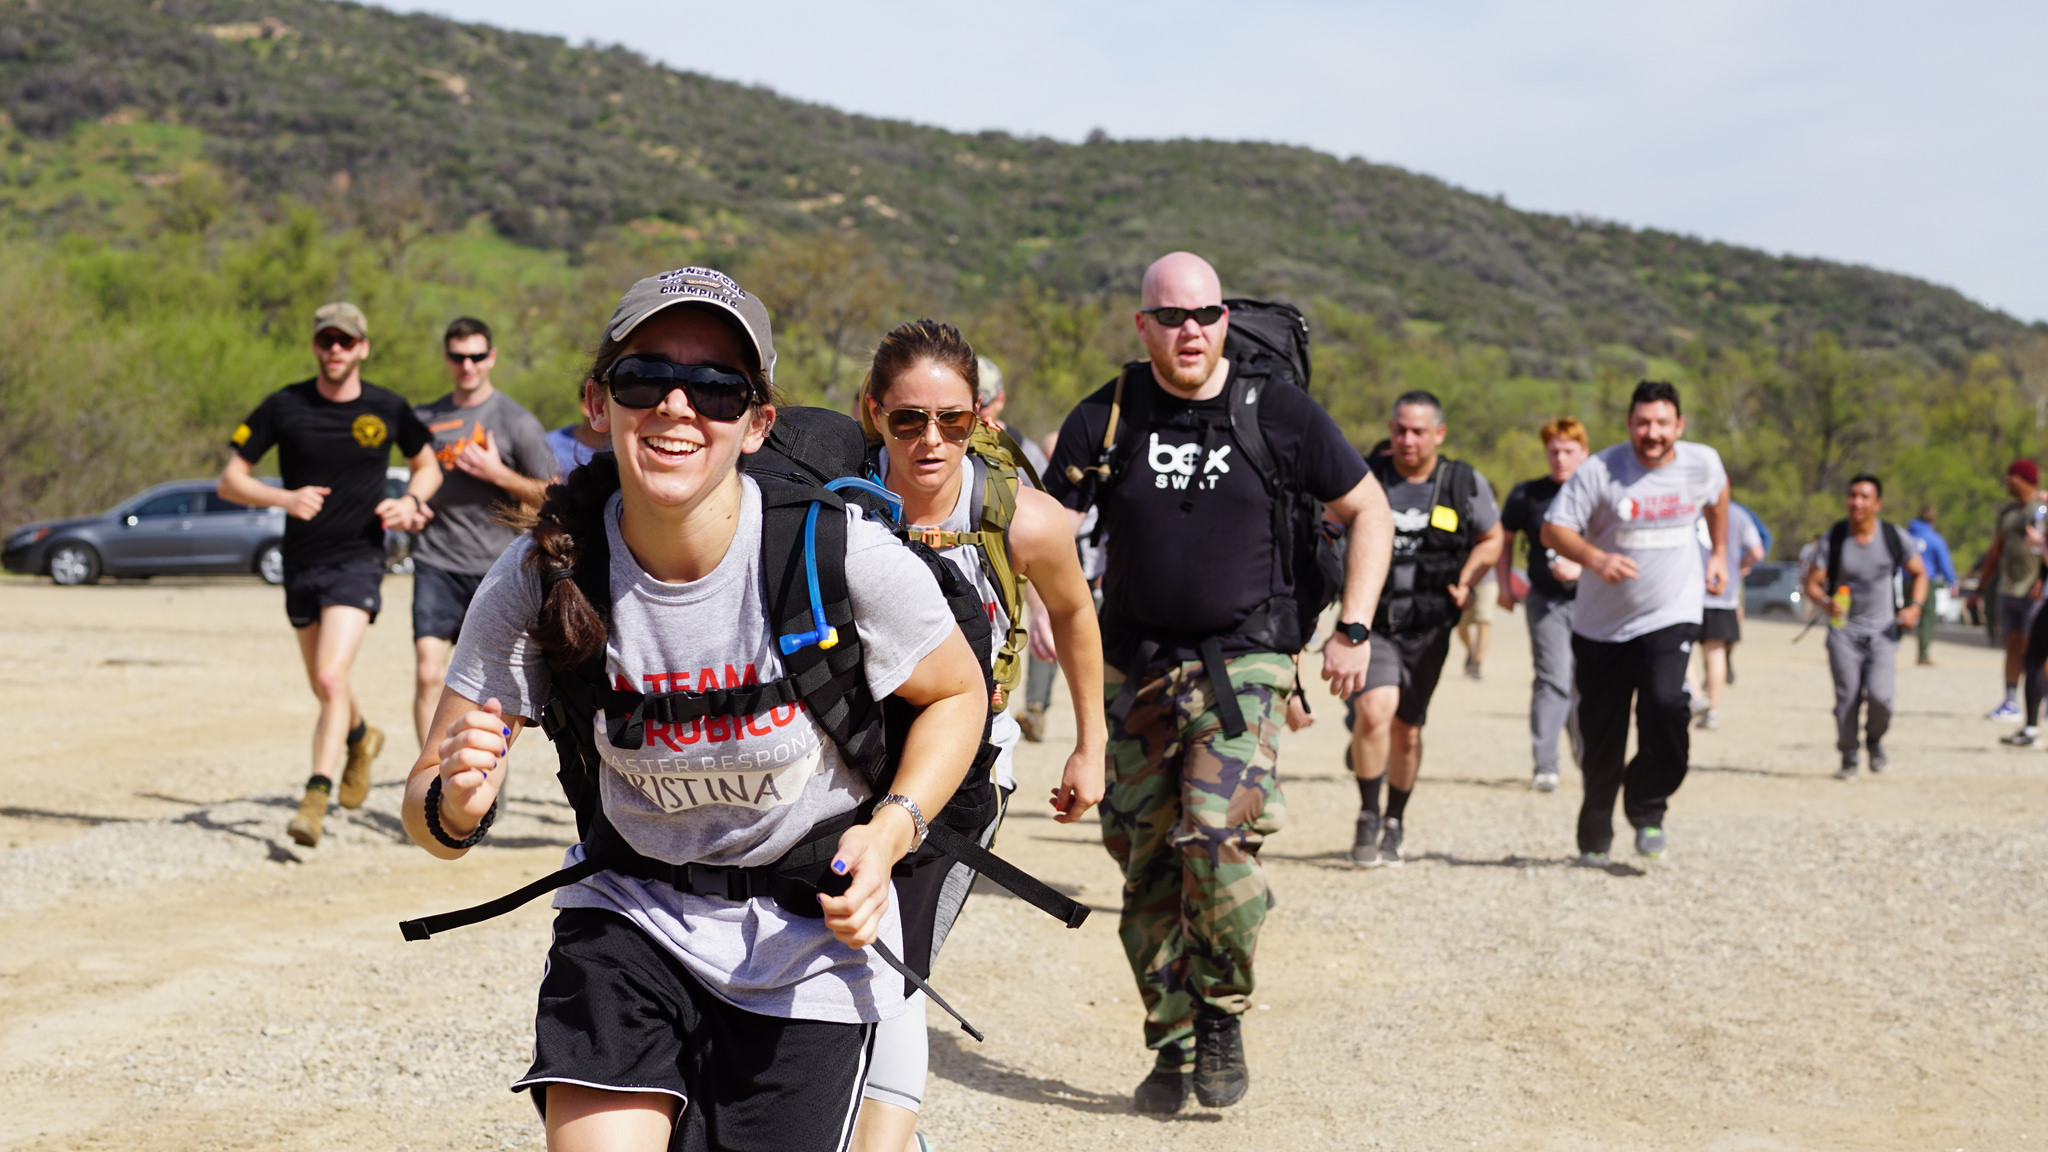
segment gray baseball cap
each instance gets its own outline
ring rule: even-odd
[[[698,304],[719,308],[735,318],[750,337],[763,376],[772,384],[775,359],[770,318],[765,305],[725,274],[714,269],[692,266],[665,272],[638,281],[621,297],[608,322],[607,335],[611,341],[623,341],[635,328],[664,309],[677,304]]]
[[[977,392],[977,401],[982,407],[992,403],[1004,390],[1004,381],[1002,372],[995,362],[985,355],[977,356],[978,387]]]
[[[320,307],[315,312],[312,333],[316,337],[321,330],[332,328],[360,340],[367,338],[367,321],[361,310],[350,302],[331,302]]]

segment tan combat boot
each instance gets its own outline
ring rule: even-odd
[[[1017,718],[1023,739],[1034,743],[1043,741],[1046,725],[1046,710],[1044,706],[1030,702],[1022,715]]]
[[[336,800],[345,809],[358,809],[365,803],[371,787],[371,764],[383,747],[386,738],[381,730],[365,725],[365,732],[361,739],[347,746],[346,760]]]
[[[304,794],[296,816],[289,822],[287,830],[289,837],[301,846],[316,847],[322,835],[322,826],[330,795],[330,788],[323,778],[316,786],[310,782]]]

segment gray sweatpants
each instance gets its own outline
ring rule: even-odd
[[[1558,771],[1558,741],[1561,730],[1568,733],[1576,760],[1581,746],[1572,645],[1573,599],[1556,597],[1532,588],[1524,601],[1534,669],[1530,721],[1534,765],[1537,772],[1554,773]]]
[[[1829,629],[1826,646],[1834,683],[1838,746],[1844,764],[1855,764],[1859,748],[1858,729],[1859,708],[1867,701],[1867,711],[1864,718],[1865,744],[1873,756],[1880,755],[1893,712],[1896,665],[1899,636],[1895,627],[1876,635],[1857,635],[1842,629]]]

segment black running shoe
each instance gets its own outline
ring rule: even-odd
[[[1193,1077],[1193,1087],[1197,1102],[1206,1107],[1218,1108],[1230,1106],[1242,1099],[1248,1089],[1249,1075],[1243,1053],[1239,1017],[1234,1015],[1212,1016],[1197,1014],[1195,1020],[1196,1042],[1196,1067]]]
[[[1356,819],[1354,842],[1348,858],[1356,866],[1377,867],[1380,861],[1378,844],[1381,822],[1380,813],[1361,811]]]
[[[1157,1066],[1135,1089],[1133,1103],[1136,1111],[1149,1114],[1175,1114],[1184,1107],[1189,1094],[1193,1073],[1179,1069],[1175,1060],[1176,1067]]]

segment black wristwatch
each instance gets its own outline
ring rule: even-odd
[[[1335,634],[1344,636],[1354,645],[1361,645],[1366,643],[1370,637],[1371,631],[1368,625],[1361,623],[1348,623],[1340,621],[1335,626]]]

